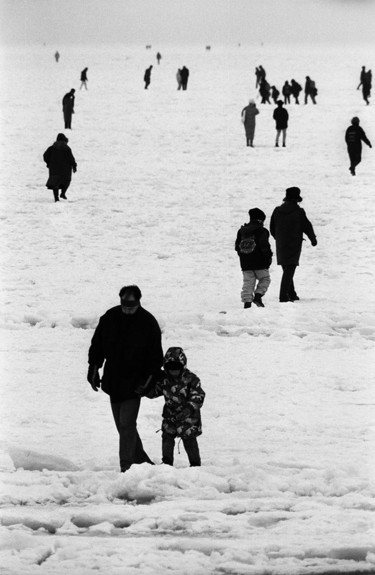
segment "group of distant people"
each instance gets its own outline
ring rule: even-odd
[[[190,72],[186,66],[182,66],[184,67],[178,69],[176,74],[177,86],[177,90],[187,90],[188,81]],[[144,83],[145,81],[144,89],[148,89],[151,82],[151,74],[153,67],[151,64],[145,71],[144,76]]]
[[[289,84],[289,81],[285,81],[280,92],[275,85],[270,85],[266,78],[266,72],[262,65],[256,67],[255,71],[256,79],[256,88],[258,88],[262,104],[271,104],[271,97],[275,104],[278,103],[280,94],[282,95],[285,104],[291,104],[291,95],[294,98],[295,104],[300,104],[299,97],[303,89],[301,85],[293,78]],[[304,103],[308,104],[309,97],[315,105],[318,92],[315,81],[306,75],[305,79],[304,94],[305,94]]]

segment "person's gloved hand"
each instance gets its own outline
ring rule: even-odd
[[[185,421],[188,418],[192,415],[192,408],[188,407],[185,407],[183,410],[176,415],[176,421],[181,422]]]
[[[317,240],[315,237],[315,239],[311,241],[311,244],[314,248],[317,244]]]
[[[97,392],[100,387],[101,382],[98,369],[100,369],[95,365],[89,365],[87,377],[87,379],[91,386],[93,390]]]

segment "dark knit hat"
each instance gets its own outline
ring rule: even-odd
[[[259,220],[264,221],[266,218],[266,216],[264,212],[258,208],[252,208],[254,209],[250,209],[249,212],[250,220]]]
[[[59,133],[57,136],[56,141],[61,141],[68,142],[68,138],[63,133]]]
[[[300,194],[301,190],[297,187],[291,187],[286,189],[286,195],[283,201],[287,201],[291,200],[294,201],[301,202],[303,199]]]

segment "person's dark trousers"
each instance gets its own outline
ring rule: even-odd
[[[355,169],[357,165],[361,162],[361,150],[358,150],[358,148],[348,148],[348,150],[350,161],[350,169],[352,173],[354,172],[355,174]]]
[[[143,448],[142,442],[139,436],[136,423],[140,405],[140,398],[126,400],[121,402],[111,402],[112,412],[119,435],[119,449],[120,465],[121,471],[126,471],[133,463],[140,464],[145,462],[153,464]]]
[[[169,465],[173,465],[174,458],[175,436],[163,432],[162,439],[162,462]],[[182,439],[184,447],[189,459],[190,466],[200,466],[201,464],[200,454],[198,444],[196,437]]]
[[[72,115],[70,112],[64,112],[64,115],[65,129],[71,129],[71,125]]]
[[[295,299],[296,295],[297,295],[295,291],[293,279],[297,265],[282,265],[283,273],[280,286],[280,291],[279,298],[281,302],[289,301]]]

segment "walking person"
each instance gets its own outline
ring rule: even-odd
[[[63,108],[63,113],[64,119],[65,129],[71,129],[72,114],[74,113],[75,97],[75,89],[71,89],[70,92],[66,93],[63,98],[62,102]]]
[[[271,89],[271,96],[275,104],[277,104],[277,101],[280,94],[280,91],[274,86],[272,86]]]
[[[258,208],[252,208],[249,211],[250,222],[242,226],[238,231],[235,243],[235,249],[238,255],[243,276],[243,284],[241,294],[241,299],[246,309],[251,307],[252,302],[259,307],[265,307],[261,299],[267,291],[271,281],[269,270],[272,260],[272,251],[269,242],[269,232],[264,227],[264,222],[266,217],[263,211]]]
[[[253,147],[254,133],[255,132],[256,116],[259,112],[253,99],[249,99],[249,105],[242,109],[241,115],[241,119],[245,129],[246,141],[246,145]]]
[[[74,174],[77,170],[77,165],[71,149],[68,145],[68,139],[63,133],[59,133],[54,144],[47,149],[43,154],[43,158],[49,170],[49,177],[45,187],[53,190],[53,193],[55,202],[59,201],[59,191],[61,189],[60,198],[67,200],[66,192],[70,185],[73,170]]]
[[[360,83],[358,87],[362,86],[362,94],[363,98],[366,103],[366,105],[370,105],[369,98],[371,94],[372,82],[372,72],[371,70],[365,71],[365,67],[364,66],[361,75]]]
[[[60,55],[58,51],[56,51],[54,55],[56,61],[58,64],[60,57]]]
[[[282,93],[284,97],[284,104],[290,104],[291,86],[288,81],[286,81],[283,86],[282,89]]]
[[[186,367],[187,361],[185,353],[181,347],[170,347],[166,352],[163,363],[164,369],[156,376],[147,382],[146,385],[136,390],[140,395],[152,398],[163,396],[165,401],[162,417],[162,463],[172,466],[174,461],[175,438],[181,438],[191,467],[200,466],[201,460],[197,438],[202,432],[202,424],[200,411],[204,401],[205,395],[198,377]]]
[[[260,85],[259,92],[259,93],[261,97],[261,104],[269,103],[270,105],[270,91],[271,89],[270,85],[265,78],[263,78]]]
[[[347,129],[345,135],[345,139],[347,146],[348,153],[350,160],[350,165],[349,169],[352,175],[356,175],[355,169],[357,165],[361,162],[362,156],[362,141],[371,148],[372,148],[371,142],[368,139],[364,131],[360,125],[360,121],[358,117],[353,117],[351,121],[351,125]]]
[[[275,147],[279,147],[279,141],[280,135],[282,132],[282,146],[285,147],[286,145],[286,131],[287,131],[289,115],[287,110],[283,106],[282,100],[278,100],[277,105],[273,113],[273,118],[276,123],[276,138]]]
[[[190,73],[189,69],[185,66],[183,66],[180,72],[181,76],[182,89],[185,91],[186,89],[187,91],[187,86]]]
[[[277,264],[282,266],[283,272],[280,286],[279,299],[280,302],[293,302],[300,299],[296,292],[294,284],[294,275],[299,262],[302,248],[303,234],[306,234],[313,246],[317,246],[317,239],[311,222],[309,221],[303,208],[298,205],[303,199],[300,194],[300,189],[297,187],[291,187],[286,190],[286,194],[283,200],[283,204],[275,208],[272,214],[270,224],[270,231],[276,242],[276,248]]]
[[[295,104],[299,105],[299,95],[302,90],[302,86],[297,82],[293,79],[291,81],[291,93],[293,96],[295,100]]]
[[[314,105],[315,103],[316,105],[316,99],[315,99],[318,92],[317,88],[316,87],[315,81],[313,80],[308,76],[306,76],[305,81],[305,99],[304,103],[307,104],[308,102],[308,97],[310,97]]]
[[[161,62],[162,57],[160,53],[161,52],[157,52],[156,57],[158,65],[160,65],[160,60]]]
[[[82,70],[80,78],[81,82],[80,89],[84,86],[87,91],[87,80],[88,82],[87,73],[88,69],[87,67]]]
[[[120,289],[120,305],[111,308],[101,317],[92,339],[88,355],[89,366],[87,378],[95,392],[100,388],[109,395],[115,424],[119,434],[119,454],[121,471],[124,472],[130,468],[132,464],[152,463],[144,449],[137,430],[137,419],[141,400],[134,390],[161,369],[163,358],[160,328],[154,316],[141,306],[141,291],[137,285],[128,285]],[[100,379],[99,370],[104,365],[103,378]]]
[[[151,82],[151,73],[153,66],[151,65],[146,69],[144,75],[144,80],[145,84],[144,89],[148,90],[147,89]]]

